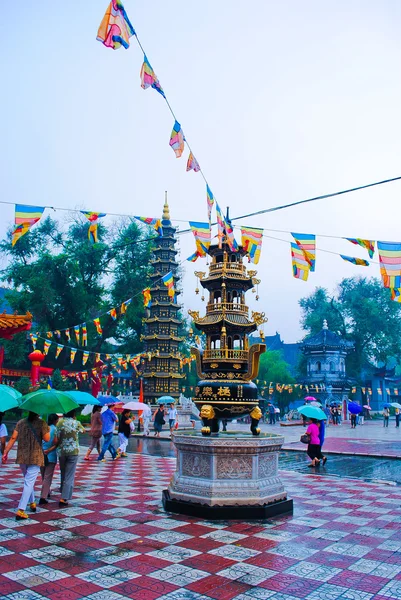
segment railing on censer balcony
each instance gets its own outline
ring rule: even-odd
[[[223,310],[223,309],[228,312],[233,312],[248,315],[249,311],[249,307],[244,304],[234,303],[228,302],[220,303],[207,304],[206,310],[207,314],[214,314]]]
[[[203,350],[203,359],[214,359],[218,360],[227,359],[244,360],[248,360],[249,352],[245,350],[227,349],[213,349],[209,350]]]

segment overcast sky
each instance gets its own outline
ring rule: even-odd
[[[179,0],[126,0],[125,8],[222,209],[229,205],[232,216],[401,175],[401,35],[401,2],[397,0],[339,0],[335,3],[262,0],[203,0],[200,4]],[[173,220],[206,220],[205,184],[199,173],[186,173],[186,154],[178,161],[168,144],[173,120],[162,98],[153,90],[141,90],[139,75],[143,57],[133,37],[129,50],[112,51],[96,41],[96,32],[108,3],[97,0],[63,2],[22,0],[13,4],[12,17],[0,35],[1,73],[0,171],[3,200],[160,217],[166,189]],[[401,182],[245,220],[242,224],[280,230],[340,236],[401,241],[400,215]],[[334,254],[317,252],[316,269],[307,283],[293,279],[288,234],[264,232],[285,241],[265,239],[258,269],[261,280],[259,303],[248,293],[251,308],[265,311],[269,321],[265,329],[267,335],[279,331],[286,342],[300,339],[298,300],[319,285],[334,289],[342,277],[358,274],[379,275],[378,263],[366,269],[347,264]],[[184,301],[186,308],[203,308],[195,292],[194,270],[205,270],[205,261],[185,264]],[[343,240],[318,237],[317,247],[367,259],[367,253]],[[0,234],[13,222],[14,207],[2,206]],[[181,260],[194,251],[190,234],[181,237]]]

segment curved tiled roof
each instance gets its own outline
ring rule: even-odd
[[[195,321],[197,325],[211,325],[219,323],[223,321],[233,325],[252,326],[256,325],[251,321],[244,315],[235,313],[226,312],[223,318],[223,312],[215,314],[210,314],[198,319]]]
[[[337,334],[331,331],[324,327],[319,333],[313,336],[308,337],[302,342],[302,346],[308,348],[313,348],[322,346],[326,347],[342,349],[348,348],[351,349],[354,347],[354,343],[345,339]]]

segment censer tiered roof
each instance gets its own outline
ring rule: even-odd
[[[201,353],[202,372],[216,368],[217,363],[222,370],[233,369],[232,361],[238,373],[250,374],[252,369],[248,367],[252,361],[248,336],[266,321],[264,313],[253,311],[249,317],[249,309],[245,302],[245,293],[261,281],[255,278],[257,272],[253,270],[248,271],[242,260],[246,254],[240,246],[237,252],[232,252],[227,244],[223,243],[221,248],[217,245],[210,246],[208,253],[212,259],[209,269],[209,273],[201,272],[195,273],[204,289],[209,290],[209,298],[206,308],[206,315],[201,317],[198,311],[189,311],[197,328],[206,333],[206,347]]]

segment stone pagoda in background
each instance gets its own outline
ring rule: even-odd
[[[327,321],[324,319],[322,329],[318,334],[305,338],[301,344],[301,349],[306,358],[307,368],[307,375],[302,382],[309,387],[309,392],[314,396],[324,405],[328,402],[336,401],[346,409],[346,403],[352,387],[355,382],[347,377],[346,366],[346,358],[355,348],[354,343],[329,330]]]
[[[179,314],[180,306],[176,301],[177,296],[180,292],[177,287],[179,281],[176,244],[176,228],[171,225],[169,207],[166,198],[163,210],[162,225],[163,235],[154,240],[151,280],[151,306],[144,321],[145,331],[142,337],[144,344],[144,352],[149,352],[150,360],[146,359],[145,366],[143,372],[145,402],[152,404],[157,403],[158,398],[165,395],[171,396],[178,402],[180,394],[180,381],[184,376],[180,367],[180,361],[179,344],[185,339],[179,336],[179,329],[182,323]],[[160,278],[171,271],[173,272],[174,278],[175,297],[173,301],[168,295],[168,289]]]

